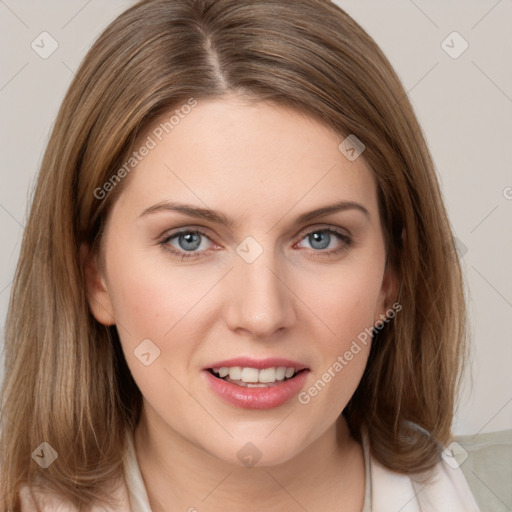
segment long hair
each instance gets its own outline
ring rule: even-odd
[[[389,263],[398,274],[400,313],[375,335],[364,375],[344,412],[353,435],[360,440],[363,427],[367,429],[373,457],[392,470],[408,473],[430,469],[440,460],[439,446],[450,442],[452,421],[467,350],[466,317],[461,270],[431,156],[402,83],[373,39],[346,12],[327,0],[260,0],[254,3],[235,0],[145,0],[128,9],[109,25],[86,55],[62,103],[40,168],[12,288],[5,333],[5,378],[2,391],[1,474],[0,489],[4,510],[19,510],[18,492],[23,482],[35,485],[39,481],[83,509],[92,503],[109,502],[108,484],[120,476],[126,431],[136,428],[143,400],[124,359],[116,329],[98,324],[89,310],[79,248],[84,241],[97,250],[108,213],[124,184],[119,182],[103,199],[96,192],[118,172],[137,142],[161,116],[193,99],[198,102],[234,92],[251,99],[289,106],[320,121],[340,135],[340,141],[353,134],[365,144],[364,157],[378,182],[379,205]],[[45,441],[59,454],[55,462],[43,470],[30,455]]]

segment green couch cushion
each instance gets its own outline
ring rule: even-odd
[[[455,436],[454,440],[469,454],[460,466],[479,506],[483,512],[512,512],[512,429],[503,431],[473,435]]]

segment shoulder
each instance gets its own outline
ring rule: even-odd
[[[370,470],[372,510],[400,510],[404,512],[473,512],[481,512],[479,507],[460,467],[452,462],[449,458],[444,456],[431,471],[418,473],[406,474],[393,471],[386,467],[374,458],[370,456]]]

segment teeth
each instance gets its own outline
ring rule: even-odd
[[[250,383],[258,383],[259,381],[259,370],[252,368],[243,368],[241,372],[241,378],[237,380],[242,380],[243,382]],[[231,375],[230,373],[230,377],[231,379]]]
[[[279,367],[266,368],[260,370],[249,367],[222,367],[220,368],[213,368],[213,370],[220,378],[224,378],[228,377],[230,381],[239,381],[250,384],[269,384],[278,381],[282,381],[286,378],[292,378],[297,372],[295,368]]]
[[[280,381],[284,380],[286,373],[286,367],[279,367],[277,368],[276,369],[276,379]]]
[[[233,380],[241,380],[242,372],[242,368],[240,367],[231,367],[233,368],[229,368],[229,378]]]
[[[275,382],[276,379],[277,381],[277,373],[275,368],[269,368],[265,369],[259,370],[258,381],[261,383],[270,383]]]
[[[218,372],[217,372],[221,378],[223,378],[229,375],[229,368],[225,367],[221,367],[223,368],[220,368]],[[215,372],[215,369],[214,370]]]

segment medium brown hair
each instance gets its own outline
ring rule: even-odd
[[[360,440],[363,427],[368,431],[372,455],[390,469],[405,473],[431,469],[440,459],[439,447],[451,441],[451,427],[466,350],[465,309],[461,271],[432,160],[406,93],[392,67],[372,38],[340,8],[327,0],[260,0],[254,3],[235,0],[146,0],[135,5],[112,22],[87,53],[62,104],[41,167],[12,288],[5,335],[6,374],[2,392],[1,476],[0,495],[4,497],[4,510],[19,510],[17,494],[23,481],[34,484],[39,480],[80,507],[110,500],[103,484],[120,476],[127,429],[135,429],[143,401],[122,353],[116,328],[99,325],[89,310],[79,249],[82,241],[98,248],[107,215],[124,182],[99,201],[93,191],[111,179],[139,140],[162,115],[194,98],[199,101],[232,93],[293,108],[318,120],[339,134],[340,140],[353,133],[366,145],[363,156],[372,169],[378,185],[380,207],[388,260],[398,276],[400,313],[374,336],[367,367],[360,383],[344,412],[353,435]],[[58,459],[44,471],[29,456],[45,440],[59,453]]]

